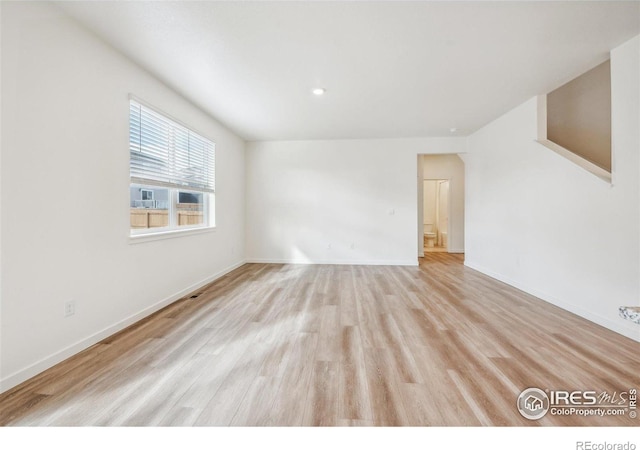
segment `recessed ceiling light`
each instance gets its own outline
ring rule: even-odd
[[[317,96],[321,96],[322,95],[327,91],[323,88],[314,88],[313,90],[312,88],[312,93]]]
[[[455,133],[457,130],[457,128],[453,127],[454,128],[450,128],[450,132],[453,133]]]

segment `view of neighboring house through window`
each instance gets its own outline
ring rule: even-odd
[[[131,98],[129,123],[130,131],[130,222],[132,235],[207,227],[213,226],[215,175],[215,144],[209,140],[158,112]]]

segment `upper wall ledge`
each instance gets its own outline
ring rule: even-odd
[[[547,118],[546,95],[540,95],[537,102],[538,122],[538,138],[536,141],[551,150],[569,160],[608,183],[611,184],[612,180],[612,174],[608,171],[596,165],[580,156],[561,146],[547,139]]]

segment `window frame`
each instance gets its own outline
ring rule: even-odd
[[[129,218],[129,238],[131,243],[143,242],[206,232],[215,230],[215,171],[216,145],[214,141],[198,131],[148,103],[130,94],[129,99],[129,114],[128,118],[129,128]],[[172,126],[182,127],[199,138],[211,144],[211,151],[206,157],[210,165],[208,169],[212,171],[212,183],[210,189],[175,184],[162,181],[155,182],[150,179],[142,180],[133,176],[131,167],[132,157],[132,138],[131,115],[132,103],[138,104],[141,108],[145,108],[160,116]],[[166,189],[168,193],[168,225],[160,227],[132,228],[131,223],[132,199],[131,192],[132,187],[140,188],[141,192],[156,189]],[[178,225],[179,215],[178,201],[180,192],[184,192],[202,195],[202,214],[203,220],[202,224],[184,225]],[[151,195],[155,198],[155,192]]]

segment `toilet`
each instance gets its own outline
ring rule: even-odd
[[[435,246],[436,234],[433,230],[434,227],[433,224],[424,224],[424,238],[425,246],[428,248],[432,248]]]

